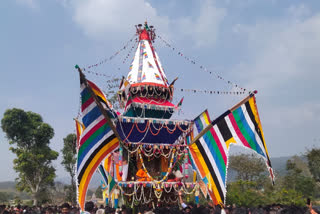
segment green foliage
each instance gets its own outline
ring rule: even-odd
[[[0,203],[8,202],[10,199],[13,199],[9,197],[11,196],[6,192],[0,192]]]
[[[230,161],[230,167],[237,170],[238,177],[246,178],[248,180],[243,180],[241,179],[235,182],[229,183],[227,187],[227,204],[231,205],[235,204],[239,206],[253,207],[261,205],[278,204],[302,206],[305,206],[306,198],[316,199],[317,195],[316,194],[319,190],[314,179],[313,178],[308,167],[307,163],[300,158],[296,156],[287,161],[287,175],[276,177],[276,182],[273,186],[269,177],[262,173],[261,168],[256,166],[257,162],[254,158],[241,155],[240,157],[233,157],[233,162]],[[241,164],[236,161],[240,162],[248,166],[238,166]],[[254,169],[247,169],[251,164]],[[250,173],[256,174],[254,176],[247,175]],[[233,167],[235,163],[237,167]],[[249,162],[244,163],[245,160]]]
[[[308,161],[308,165],[311,173],[314,179],[318,182],[320,182],[320,149],[314,148],[311,150],[307,151],[307,154],[306,154]]]
[[[227,204],[232,205],[232,204],[236,204],[237,206],[254,207],[258,206],[259,205],[265,205],[268,201],[264,194],[261,191],[257,190],[258,186],[257,182],[253,181],[247,181],[239,180],[228,185],[227,190],[228,195],[227,198]]]
[[[298,167],[295,161],[294,162],[294,158],[296,159],[298,157],[294,157],[293,159],[288,160],[287,163],[287,169],[288,173],[287,174],[284,178],[285,181],[283,185],[287,190],[290,190],[295,191],[300,194],[304,197],[313,197],[315,193],[315,188],[316,184],[314,179],[310,176],[306,176],[302,169]]]
[[[22,202],[19,196],[15,196],[14,201],[15,204],[21,204]]]
[[[250,155],[244,154],[234,156],[230,156],[229,163],[229,168],[235,170],[237,173],[237,179],[239,179],[247,181],[256,181],[265,171],[266,173],[266,168],[265,164],[262,159],[253,154]]]
[[[43,198],[48,189],[54,187],[55,169],[52,165],[52,161],[58,158],[58,153],[49,147],[50,140],[54,135],[54,129],[48,124],[43,122],[42,117],[38,114],[31,112],[26,112],[21,109],[14,108],[6,110],[1,121],[1,128],[5,133],[10,145],[14,145],[9,149],[17,156],[14,160],[14,169],[18,172],[17,185],[18,190],[31,193],[35,204],[39,201],[42,201]]]
[[[76,182],[75,184],[76,164],[77,159],[76,144],[77,138],[75,134],[69,134],[62,140],[64,141],[64,145],[62,150],[61,150],[63,157],[62,164],[67,172],[69,173],[71,181],[71,185],[66,188],[66,200],[71,202],[73,204],[77,203],[76,202]]]
[[[176,171],[180,169],[180,166],[182,166],[184,162],[184,160],[185,154],[182,154],[179,159],[178,159],[173,167],[173,171]]]
[[[96,189],[95,194],[97,198],[102,198],[103,196],[103,192],[101,186],[100,186]]]

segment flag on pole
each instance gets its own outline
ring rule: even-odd
[[[211,122],[207,111],[205,111],[194,120],[198,134],[194,139],[193,143],[189,145],[191,156],[203,182],[207,185],[209,195],[215,204],[220,204],[225,202],[226,190],[226,177],[228,158],[228,152],[231,144],[233,144],[248,148],[259,154],[265,161],[273,183],[274,179],[273,172],[266,145],[258,112],[254,95],[252,93],[243,104],[239,105],[235,109],[229,110],[212,122]]]
[[[103,109],[99,108],[100,103],[104,108],[111,109],[107,102],[103,93],[94,83],[87,81],[81,71],[80,71],[81,95],[81,104],[82,122],[86,128],[83,131],[79,144],[79,148],[77,156],[77,182],[78,200],[81,210],[84,210],[84,206],[86,194],[92,176],[104,158],[119,147],[119,141],[110,122],[110,118],[105,117],[110,113],[103,113]],[[96,100],[99,100],[99,105],[97,104]]]

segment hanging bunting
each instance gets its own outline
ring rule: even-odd
[[[95,64],[93,64],[89,66],[85,67],[87,68],[83,68],[81,69],[85,72],[87,72],[87,70],[92,68],[95,67],[99,66],[111,60],[117,56],[121,51],[125,50],[129,46],[131,42],[135,40],[136,42],[137,40],[136,35],[134,35],[122,48],[117,51],[112,55],[108,58],[106,58]]]
[[[210,74],[214,74],[218,80],[219,79],[222,80],[228,84],[232,85],[234,87],[238,88],[243,91],[246,91],[246,89],[241,87],[240,86],[236,84],[231,81],[225,79],[217,73],[213,71],[209,70],[209,72],[203,65],[199,65],[199,68],[204,71]],[[184,59],[188,61],[192,64],[196,65],[197,63],[192,59],[188,57],[184,56],[184,54],[182,52],[178,51],[171,45],[165,40],[160,36],[158,35],[156,36],[168,47],[174,51],[176,51],[179,56],[184,57]]]

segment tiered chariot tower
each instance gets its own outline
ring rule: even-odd
[[[139,40],[137,48],[127,76],[120,82],[120,89],[118,93],[120,104],[124,109],[124,113],[118,116],[116,127],[123,143],[120,147],[119,151],[119,167],[115,169],[120,172],[115,174],[117,183],[123,194],[129,196],[129,200],[135,200],[135,203],[177,203],[178,199],[177,192],[181,190],[190,191],[195,190],[196,186],[193,182],[193,176],[189,176],[189,161],[186,141],[187,137],[191,131],[192,126],[191,121],[185,120],[179,121],[170,119],[172,115],[179,107],[181,103],[177,105],[172,104],[174,89],[173,85],[175,80],[170,84],[165,74],[159,58],[153,45],[155,38],[155,29],[146,23],[144,26],[140,25],[136,26]],[[118,156],[114,156],[114,161],[117,162]]]

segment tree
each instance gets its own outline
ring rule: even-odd
[[[265,171],[266,167],[264,162],[259,158],[255,157],[257,156],[252,154],[251,155],[243,154],[242,154],[234,156],[230,156],[229,168],[234,169],[237,173],[237,179],[240,179],[246,181],[254,181],[258,179]]]
[[[2,203],[10,201],[9,200],[9,194],[5,192],[0,192],[0,202]]]
[[[248,181],[238,180],[238,181],[228,184],[227,189],[227,195],[226,200],[228,205],[231,205],[236,204],[237,206],[252,207],[256,207],[259,205],[266,205],[269,201],[268,199],[261,191],[257,190],[258,184],[254,181]]]
[[[308,165],[311,173],[314,179],[318,182],[320,182],[320,149],[314,148],[311,150],[307,151],[307,154],[306,154],[308,161]]]
[[[63,161],[61,162],[64,166],[65,170],[69,173],[71,180],[71,184],[70,186],[66,188],[67,192],[67,198],[65,198],[73,203],[76,203],[76,185],[75,181],[76,169],[76,163],[77,157],[76,144],[77,138],[75,134],[69,134],[62,140],[64,141],[64,145],[62,150],[61,151],[63,155]]]
[[[101,185],[98,185],[100,186],[96,189],[95,194],[97,198],[102,198],[103,196],[103,191]]]
[[[112,105],[114,109],[119,109],[120,107],[118,100],[118,95],[117,91],[119,88],[119,84],[118,84],[121,80],[121,78],[114,78],[112,79],[107,81],[107,91],[105,91],[106,97],[110,102]]]
[[[33,199],[34,204],[36,205],[43,195],[49,188],[54,186],[55,169],[52,165],[52,161],[57,159],[58,153],[49,147],[50,141],[54,135],[54,129],[48,124],[43,122],[42,117],[38,114],[34,113],[30,111],[26,112],[21,109],[14,108],[6,110],[1,121],[1,128],[5,133],[10,145],[11,145],[10,150],[18,156],[14,160],[14,168],[17,173],[18,171],[17,186],[18,190],[30,193]]]
[[[302,161],[303,160],[298,161],[296,160],[300,158],[296,156],[288,160],[287,163],[286,167],[288,172],[284,177],[284,181],[283,186],[287,192],[291,192],[291,194],[287,194],[291,196],[291,203],[298,204],[302,204],[304,203],[304,199],[308,197],[314,197],[314,196],[316,192],[316,185],[315,181],[311,176],[304,173],[303,169],[298,166],[297,163],[301,163]],[[308,166],[303,167],[304,168]]]
[[[266,172],[266,168],[265,164],[262,159],[253,154],[250,155],[244,154],[234,156],[230,156],[229,163],[229,168],[235,170],[236,176],[237,181],[229,183],[227,187],[227,195],[226,199],[228,204],[232,205],[233,204],[240,206],[252,207],[260,205],[264,205],[271,201],[263,194],[264,186],[266,183],[270,184],[271,182],[266,182],[268,178],[267,179]]]

